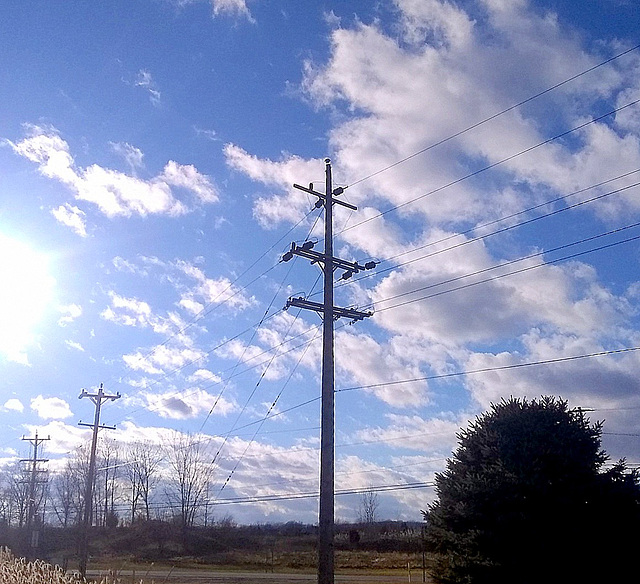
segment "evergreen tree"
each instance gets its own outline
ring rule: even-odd
[[[459,445],[444,472],[436,476],[437,501],[425,513],[428,543],[435,556],[433,576],[440,583],[490,584],[523,583],[597,583],[637,581],[637,569],[632,562],[638,543],[640,492],[637,472],[628,471],[623,461],[604,471],[607,455],[601,448],[602,422],[591,424],[580,409],[569,410],[566,400],[544,397],[539,400],[504,399],[458,434]]]

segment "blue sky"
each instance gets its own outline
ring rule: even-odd
[[[640,159],[640,59],[637,6],[621,0],[588,3],[491,0],[457,3],[423,0],[307,4],[284,0],[141,0],[137,2],[4,3],[0,29],[0,275],[0,445],[6,462],[29,454],[22,435],[51,435],[47,450],[52,471],[89,435],[77,422],[92,419],[91,402],[76,399],[82,388],[120,392],[123,398],[104,407],[103,421],[118,427],[107,435],[123,446],[142,439],[161,446],[174,430],[193,436],[218,455],[213,479],[217,499],[312,492],[317,488],[319,404],[319,321],[315,314],[281,310],[291,294],[319,300],[318,269],[303,261],[279,262],[292,241],[321,240],[322,220],[310,197],[291,187],[294,182],[323,188],[325,156],[332,158],[334,178],[357,213],[336,209],[335,253],[348,260],[380,261],[375,271],[336,288],[336,304],[375,310],[372,319],[336,329],[336,390],[336,399],[337,489],[428,484],[455,446],[457,430],[502,396],[558,395],[606,420],[604,446],[613,457],[640,463],[639,309]],[[283,500],[223,507],[240,521],[316,520],[315,500]],[[392,519],[418,519],[434,494],[427,488],[380,492],[380,516]],[[358,509],[357,496],[340,496],[336,517],[354,520]]]

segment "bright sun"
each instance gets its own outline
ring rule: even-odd
[[[23,243],[0,233],[0,356],[12,361],[28,364],[26,349],[34,340],[34,330],[51,299],[54,282],[49,272],[48,258],[43,254],[33,250]]]

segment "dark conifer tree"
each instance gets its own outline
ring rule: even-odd
[[[459,446],[447,464],[447,469],[436,477],[437,499],[425,513],[428,543],[435,556],[433,575],[437,582],[475,584],[610,583],[638,581],[634,559],[639,544],[640,490],[637,471],[627,471],[624,460],[604,471],[607,456],[601,447],[602,422],[591,424],[582,411],[569,409],[566,401],[550,397],[533,400],[504,399],[458,434]]]

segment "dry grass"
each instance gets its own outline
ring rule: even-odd
[[[66,573],[58,566],[53,566],[40,560],[28,561],[24,558],[16,558],[8,548],[0,548],[0,584],[86,584],[86,580],[76,575]],[[111,577],[106,577],[101,580],[100,584],[118,584],[118,579]]]

